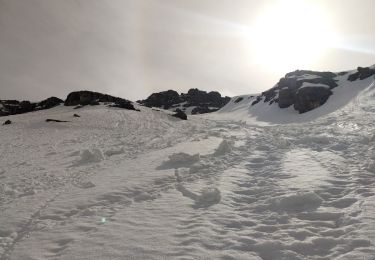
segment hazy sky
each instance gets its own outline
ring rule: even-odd
[[[254,93],[270,88],[286,73],[295,69],[308,69],[338,71],[375,64],[375,0],[300,0],[315,6],[325,15],[324,21],[319,12],[308,16],[300,15],[295,20],[295,25],[282,27],[284,18],[290,19],[290,11],[276,10],[277,18],[269,18],[266,14],[282,0],[93,0],[0,0],[0,99],[23,99],[39,100],[53,95],[63,98],[71,91],[85,89],[103,92],[134,100],[146,97],[153,92],[171,89],[184,92],[191,88],[207,90],[217,90],[227,95],[234,95]],[[302,61],[287,52],[259,62],[259,56],[266,55],[266,50],[282,44],[290,46],[301,38],[306,42],[311,40],[315,45],[326,42],[327,31],[320,35],[328,20],[330,32],[335,34],[335,42],[311,60]],[[267,44],[257,41],[264,46],[254,50],[254,43],[261,34],[251,31],[262,17],[270,23],[268,27],[262,25],[257,29],[278,28],[267,36]],[[302,33],[304,25],[312,34]],[[312,30],[308,29],[315,23],[320,26]],[[300,12],[293,9],[292,13]]]

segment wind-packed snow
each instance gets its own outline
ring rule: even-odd
[[[190,116],[186,122],[170,116],[164,112],[141,107],[141,112],[99,106],[82,108],[78,110],[62,106],[47,110],[7,117],[14,123],[0,127],[0,259],[273,259],[375,259],[375,134],[374,130],[375,94],[373,81],[366,80],[352,83],[345,83],[342,88],[336,88],[328,103],[313,111],[300,115],[290,110],[281,110],[271,104],[264,113],[248,107],[252,98],[245,96],[243,101],[236,103],[232,101],[219,113],[202,116]],[[44,122],[48,118],[70,121],[65,123]],[[282,122],[295,122],[290,124],[276,124]],[[81,117],[72,117],[77,112]]]

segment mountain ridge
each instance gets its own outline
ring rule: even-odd
[[[179,94],[177,91],[171,90],[164,91],[151,94],[148,98],[134,102],[122,98],[87,90],[79,91],[75,91],[68,94],[65,100],[60,99],[56,97],[51,97],[40,102],[36,102],[12,100],[0,100],[0,116],[5,116],[30,112],[47,109],[57,106],[63,103],[66,106],[75,106],[98,105],[102,103],[107,105],[126,109],[135,110],[134,104],[138,103],[142,106],[158,108],[175,111],[180,110],[188,114],[202,114],[214,112],[221,110],[228,104],[241,104],[247,96],[246,100],[252,99],[249,107],[255,107],[262,103],[270,105],[277,104],[278,108],[283,109],[293,107],[295,111],[301,114],[311,111],[325,104],[334,93],[334,89],[338,88],[344,82],[356,84],[356,82],[365,80],[375,75],[375,65],[368,67],[359,67],[355,70],[335,73],[327,71],[298,70],[287,73],[278,82],[275,86],[257,95],[252,95],[239,96],[232,98],[225,96],[224,98],[218,91],[212,91],[208,92],[193,88],[186,93]]]

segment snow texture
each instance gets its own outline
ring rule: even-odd
[[[80,118],[73,117],[74,109],[62,106],[34,113],[10,116],[13,125],[0,127],[0,259],[78,259],[276,259],[374,259],[375,251],[375,141],[374,134],[375,93],[373,81],[366,80],[353,83],[343,82],[324,106],[302,115],[286,110],[281,110],[272,105],[262,106],[265,112],[248,106],[252,99],[248,96],[238,103],[231,102],[219,113],[189,117],[188,121],[176,121],[165,112],[144,108],[139,112],[99,106],[80,108]],[[69,121],[65,123],[45,123],[46,117]]]

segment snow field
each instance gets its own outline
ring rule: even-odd
[[[269,125],[252,121],[229,120],[214,114],[190,117],[188,121],[180,121],[161,112],[141,107],[142,112],[106,108],[102,106],[86,108],[76,111],[65,107],[12,117],[13,125],[1,128],[0,188],[0,259],[265,259],[372,259],[375,254],[374,179],[373,166],[375,146],[374,137],[374,89],[370,87],[346,105],[313,121],[290,124]],[[43,122],[46,117],[71,121],[63,124]],[[241,107],[233,112],[231,119],[246,112]],[[82,115],[79,119],[72,118],[73,111]]]

